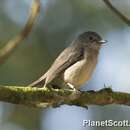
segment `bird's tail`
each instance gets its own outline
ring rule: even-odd
[[[43,87],[45,85],[45,81],[46,77],[44,74],[43,76],[39,78],[39,79],[28,85],[30,87]]]

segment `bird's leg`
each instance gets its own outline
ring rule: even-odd
[[[75,88],[72,84],[68,83],[67,84],[71,90],[72,88],[73,91],[77,91],[77,89],[75,89]]]
[[[66,84],[74,91],[75,94],[74,95],[71,95],[71,98],[74,99],[78,98],[80,96],[81,92],[80,90],[78,90],[74,87],[75,86],[69,83]],[[86,106],[84,106],[88,110],[88,106],[87,105]],[[76,95],[75,95],[76,94]]]

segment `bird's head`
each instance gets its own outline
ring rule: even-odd
[[[102,39],[101,36],[96,33],[97,32],[87,31],[89,32],[85,32],[79,35],[78,39],[81,43],[82,42],[83,45],[92,49],[99,50],[101,46],[102,45],[108,41]]]

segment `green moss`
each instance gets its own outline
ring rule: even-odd
[[[15,86],[1,86],[0,89],[0,101],[3,101],[18,104],[23,104],[23,105],[39,107],[42,106],[46,107],[51,105],[52,106],[58,106],[62,104],[75,105],[85,107],[91,104],[96,105],[115,104],[119,104],[130,105],[130,94],[121,92],[113,92],[111,88],[105,88],[101,90],[97,91],[80,92],[82,93],[80,95],[76,95],[72,90],[56,89],[40,88],[33,87]],[[74,95],[74,99],[73,97]]]

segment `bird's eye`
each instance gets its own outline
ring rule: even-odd
[[[92,41],[93,39],[92,35],[91,37],[90,35],[89,40]]]

